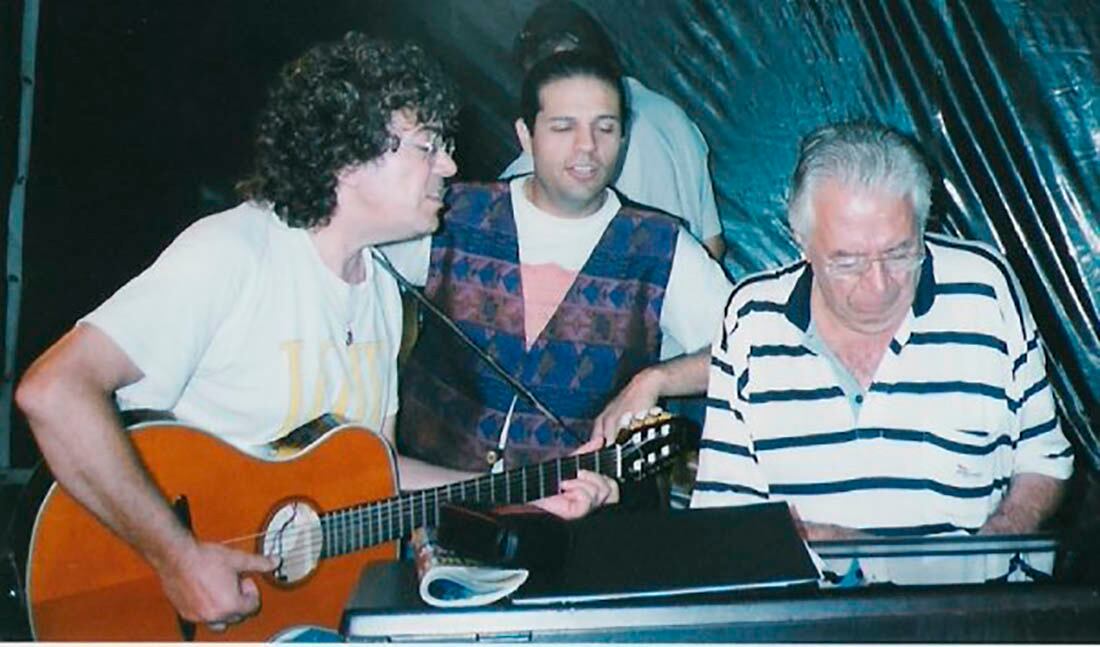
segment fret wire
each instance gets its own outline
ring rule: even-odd
[[[390,525],[389,532],[389,536],[392,537],[400,536],[400,530],[398,527],[399,519],[396,515],[399,513],[401,506],[400,497],[390,505],[389,508],[388,520]]]
[[[404,497],[398,500],[397,512],[398,528],[398,536],[404,536],[403,519],[403,503]]]
[[[360,548],[362,548],[370,545],[369,527],[367,524],[368,515],[365,506],[360,506],[358,509],[357,521],[358,525],[358,532],[360,539]]]
[[[340,511],[338,516],[340,528],[338,550],[340,554],[345,554],[347,551],[347,530],[346,511]]]
[[[334,555],[334,538],[335,528],[334,521],[331,515],[328,515],[326,526],[327,527],[323,537],[323,551],[330,555]]]
[[[333,518],[332,531],[332,553],[335,555],[341,555],[340,531],[342,530],[339,517],[337,513]]]
[[[391,536],[392,531],[389,526],[388,521],[388,516],[389,510],[392,505],[392,499],[379,506],[378,513],[378,523],[380,530],[380,540],[389,540]]]
[[[343,536],[345,529],[341,517],[342,511],[335,511],[335,519],[336,531],[334,539],[335,546],[333,551],[338,555],[343,554]]]
[[[382,506],[384,506],[384,501],[370,505],[370,514],[369,512],[371,534],[370,539],[371,545],[375,545],[385,540],[383,527],[382,526],[380,512]]]
[[[333,515],[332,551],[334,555],[341,555],[340,533],[342,529],[340,524],[339,511],[335,511]]]
[[[349,517],[349,511],[345,509],[340,511],[341,527],[341,537],[340,554],[345,554],[350,552],[350,538],[349,534],[351,529],[348,517]]]
[[[352,547],[353,551],[362,548],[361,527],[361,518],[357,508],[351,508],[349,511],[349,515],[352,519]]]
[[[544,489],[541,483],[541,476],[542,472],[540,468],[535,470],[530,470],[528,480],[530,492],[530,499],[541,498],[536,492],[540,493]]]
[[[328,517],[327,531],[325,534],[325,539],[327,546],[327,553],[331,556],[335,556],[339,555],[338,543],[338,524],[335,515],[330,514]]]
[[[340,531],[344,529],[340,524],[340,513],[339,512],[332,514],[332,555],[342,555],[343,551],[341,550]]]

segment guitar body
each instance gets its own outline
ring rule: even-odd
[[[394,460],[385,441],[365,429],[346,425],[336,428],[292,458],[268,461],[247,456],[223,441],[194,428],[172,423],[144,425],[132,430],[132,440],[142,460],[169,504],[185,496],[194,533],[201,540],[221,543],[240,538],[232,547],[261,553],[262,533],[278,504],[302,498],[323,512],[396,495]],[[27,593],[35,639],[49,641],[178,641],[184,638],[176,613],[162,591],[160,582],[147,562],[55,484],[46,496],[35,521],[27,564]],[[261,612],[219,634],[203,625],[196,625],[196,640],[264,641],[288,626],[307,624],[337,628],[343,607],[364,565],[397,558],[397,541],[321,560],[314,572],[292,584],[281,584],[269,576],[253,575],[261,591]]]

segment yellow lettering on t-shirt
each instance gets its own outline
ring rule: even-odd
[[[339,397],[327,407],[328,381],[327,358],[330,352],[336,348],[332,342],[323,342],[319,345],[317,367],[315,371],[315,385],[313,399],[313,406],[310,420],[326,413],[331,413],[341,416],[346,416],[346,393],[344,398]]]
[[[378,360],[380,343],[376,342],[364,342],[360,349],[362,356],[362,372],[356,375],[363,387],[360,392],[363,398],[363,413],[364,419],[368,412],[378,412],[379,420],[385,412],[380,410],[382,397],[382,371]]]
[[[382,378],[385,373],[380,363],[381,343],[376,341],[356,342],[350,346],[329,342],[318,344],[316,352],[316,362],[311,375],[305,375],[302,368],[310,362],[303,362],[303,343],[299,340],[284,342],[281,346],[288,373],[288,388],[286,413],[280,428],[282,434],[288,433],[303,423],[326,413],[331,413],[350,420],[371,422],[371,418],[380,418],[383,392]],[[304,390],[312,384],[311,408],[303,413]]]
[[[286,414],[279,428],[279,433],[277,437],[281,437],[294,429],[299,425],[298,418],[302,400],[301,359],[301,348],[302,344],[300,340],[293,340],[282,343],[280,348],[287,360],[288,388]]]

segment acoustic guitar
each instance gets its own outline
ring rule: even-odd
[[[32,532],[25,581],[35,639],[93,641],[265,640],[290,625],[337,626],[345,602],[365,564],[398,557],[398,541],[416,527],[437,525],[441,503],[460,501],[490,505],[524,503],[557,493],[559,484],[584,469],[622,480],[638,480],[665,467],[683,444],[686,421],[662,413],[622,431],[616,444],[594,452],[562,458],[430,489],[397,494],[393,452],[383,438],[360,427],[341,424],[314,434],[290,457],[255,458],[200,430],[177,423],[144,423],[130,428],[135,448],[166,500],[198,538],[276,557],[281,565],[271,574],[254,575],[261,592],[261,612],[221,633],[180,619],[164,594],[156,574],[143,558],[104,526],[55,483],[40,506]]]

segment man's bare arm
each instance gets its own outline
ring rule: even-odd
[[[1033,473],[1020,473],[1012,477],[1007,494],[996,510],[987,520],[980,530],[979,534],[1015,534],[1035,532],[1056,510],[1063,497],[1066,481],[1047,476]]]
[[[166,593],[184,619],[211,623],[238,620],[257,611],[260,596],[254,583],[239,576],[242,572],[272,570],[276,565],[267,558],[196,541],[189,531],[181,526],[143,469],[114,409],[113,392],[143,377],[141,372],[109,337],[93,326],[81,324],[64,336],[28,369],[16,392],[17,403],[26,416],[39,447],[57,481],[100,520],[141,553],[159,574]]]
[[[415,458],[397,454],[398,485],[401,490],[416,490],[440,486],[472,478],[480,474],[453,469],[431,464]],[[396,453],[395,426],[395,416],[388,416],[383,423],[382,435]]]
[[[659,398],[693,395],[705,393],[709,376],[710,348],[705,348],[697,352],[662,362],[639,372],[630,381],[603,410],[594,423],[592,436],[600,435],[610,442],[615,440],[625,416],[647,411],[656,405]]]

